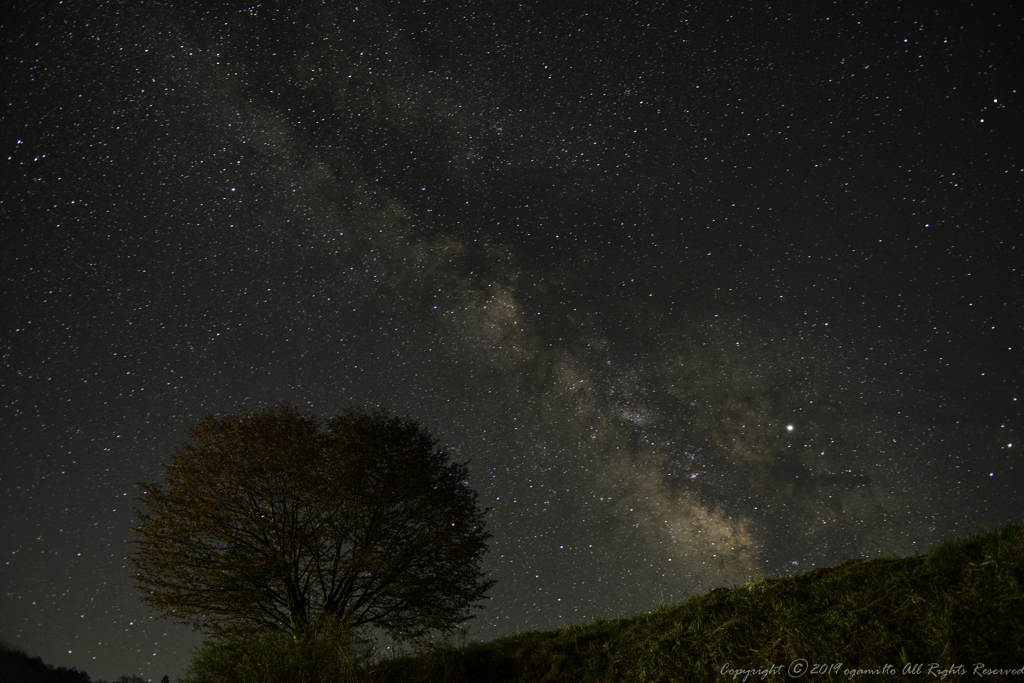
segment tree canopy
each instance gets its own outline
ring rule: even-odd
[[[382,411],[365,413],[349,410],[327,422],[301,415],[289,405],[278,405],[262,413],[209,416],[186,431],[191,441],[173,450],[164,485],[141,484],[137,548],[131,558],[145,603],[162,614],[214,635],[285,630],[298,636],[331,620],[353,627],[375,626],[400,639],[416,638],[432,630],[450,630],[469,617],[495,582],[486,579],[478,564],[490,538],[475,492],[467,485],[468,463],[457,464],[418,423],[395,418]]]

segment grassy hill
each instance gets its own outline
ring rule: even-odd
[[[1024,523],[995,532],[943,542],[924,556],[850,561],[795,577],[764,578],[733,589],[721,588],[648,613],[609,621],[599,619],[546,632],[527,631],[483,643],[438,648],[413,656],[386,660],[363,674],[364,681],[375,683],[452,682],[504,682],[709,681],[744,680],[747,670],[753,670],[746,680],[780,681],[795,678],[801,664],[827,666],[823,671],[804,671],[802,678],[809,681],[939,680],[945,670],[948,679],[1024,681]],[[1004,672],[975,676],[975,664]]]

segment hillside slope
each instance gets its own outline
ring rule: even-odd
[[[745,680],[782,681],[799,674],[812,681],[939,679],[945,671],[953,679],[1024,681],[1020,667],[1024,666],[1024,523],[986,534],[945,541],[924,556],[850,561],[795,577],[764,578],[733,589],[721,588],[645,614],[608,621],[599,619],[546,632],[530,631],[462,647],[441,647],[414,656],[386,660],[365,675],[373,683],[451,682],[678,681]]]

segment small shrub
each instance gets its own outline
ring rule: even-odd
[[[366,642],[341,625],[329,625],[304,638],[297,639],[290,634],[280,632],[234,637],[204,643],[198,651],[184,679],[184,683],[360,683],[359,666],[370,658],[373,649]]]

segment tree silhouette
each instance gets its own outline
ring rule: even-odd
[[[146,603],[160,613],[216,636],[282,630],[301,638],[331,620],[355,628],[373,625],[400,639],[416,638],[434,630],[448,631],[473,616],[472,608],[495,583],[486,579],[478,565],[489,538],[475,492],[467,485],[468,464],[457,464],[418,423],[391,417],[385,412],[362,413],[350,410],[324,423],[301,415],[289,405],[278,405],[260,414],[208,416],[186,431],[192,442],[179,445],[166,469],[165,487],[142,483],[140,501],[149,511],[137,510],[137,547],[131,558]]]
[[[0,640],[0,683],[91,683],[91,678],[85,671],[80,672],[75,668],[56,667],[44,663],[40,657],[31,657],[22,651]]]

